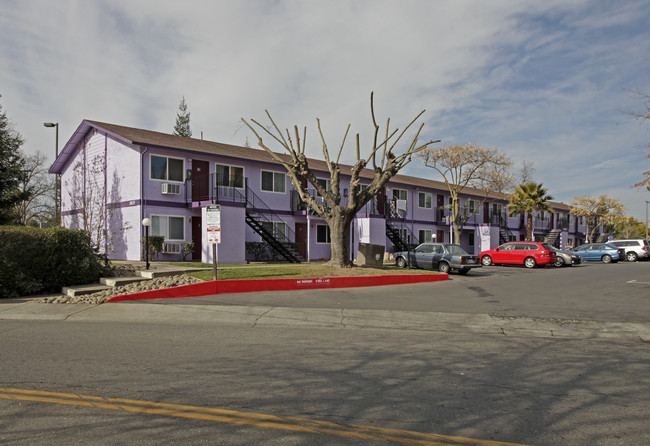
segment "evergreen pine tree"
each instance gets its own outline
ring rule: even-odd
[[[15,205],[28,197],[29,191],[21,191],[20,185],[24,172],[24,161],[20,151],[20,147],[24,141],[19,133],[14,130],[11,123],[0,105],[0,224],[6,224],[16,222],[16,216],[14,210]]]
[[[191,137],[192,133],[190,127],[190,112],[187,111],[187,105],[183,96],[179,106],[179,111],[177,114],[176,123],[174,129],[174,135],[187,137]]]

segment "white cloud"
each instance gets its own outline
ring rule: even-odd
[[[348,122],[368,142],[370,129],[369,94],[374,89],[378,121],[390,116],[394,125],[402,126],[423,108],[427,108],[425,136],[448,143],[470,141],[499,148],[517,160],[534,161],[537,173],[555,196],[569,202],[574,192],[606,193],[627,202],[631,216],[644,217],[643,199],[625,187],[637,181],[647,161],[637,148],[648,144],[645,128],[626,119],[618,110],[638,109],[638,100],[625,93],[631,88],[650,92],[648,12],[646,1],[567,1],[523,2],[515,0],[481,1],[220,1],[157,2],[141,0],[96,1],[3,1],[0,5],[0,64],[1,104],[27,140],[24,150],[52,152],[54,133],[42,126],[43,121],[61,122],[61,145],[84,118],[161,131],[172,131],[180,98],[186,96],[195,137],[203,130],[205,138],[242,145],[249,135],[238,119],[243,116],[262,119],[267,107],[282,126],[308,125],[313,156],[321,156],[314,118],[320,117],[331,145],[337,146]],[[593,171],[608,167],[625,172],[614,181],[594,178]]]

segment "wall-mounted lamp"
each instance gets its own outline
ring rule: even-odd
[[[348,195],[349,193],[347,188],[345,188],[344,191],[344,197],[348,197]]]
[[[192,171],[191,169],[187,169],[186,172],[186,180],[192,180]]]

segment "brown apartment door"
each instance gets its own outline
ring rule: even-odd
[[[437,194],[437,216],[436,220],[441,222],[444,218],[444,195],[440,194]]]
[[[307,256],[307,223],[295,223],[295,241],[298,247],[298,251],[301,257],[306,258]]]
[[[192,254],[192,260],[201,260],[202,248],[202,217],[192,217],[192,241],[195,247],[194,251]]]
[[[209,192],[209,162],[198,160],[192,160],[192,202],[208,201],[210,199]]]

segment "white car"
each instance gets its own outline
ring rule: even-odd
[[[625,259],[629,261],[646,260],[650,257],[650,241],[641,239],[629,239],[625,240],[614,240],[607,243],[624,250],[625,254]]]

